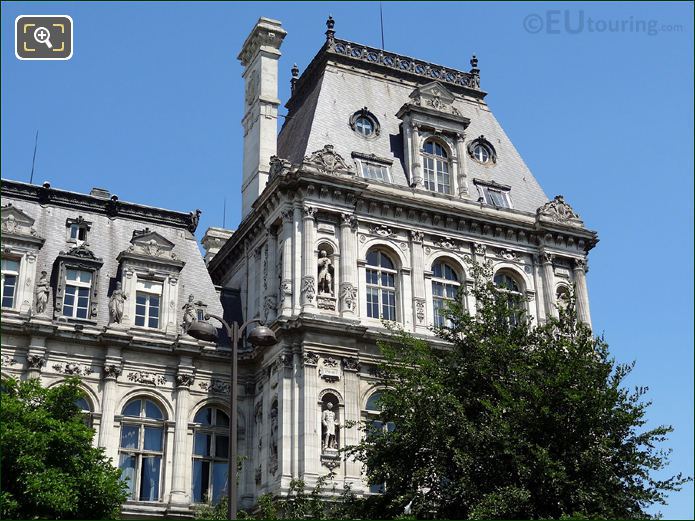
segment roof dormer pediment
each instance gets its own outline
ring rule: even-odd
[[[413,100],[415,104],[423,106],[428,106],[437,110],[444,110],[448,112],[459,111],[452,106],[456,98],[444,85],[437,81],[434,81],[425,85],[417,87],[409,96]]]
[[[1,211],[2,231],[11,234],[15,233],[27,235],[35,235],[36,233],[32,227],[35,221],[36,220],[21,210],[9,203],[6,205],[1,207]]]
[[[141,230],[134,230],[131,242],[131,251],[151,256],[161,256],[163,255],[170,256],[175,244],[156,231],[152,231],[148,228]]]

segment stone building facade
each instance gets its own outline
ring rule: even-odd
[[[249,448],[254,481],[245,485],[256,494],[286,492],[292,477],[302,476],[310,487],[321,476],[333,471],[337,488],[348,482],[355,491],[369,493],[358,463],[341,458],[338,448],[357,442],[361,433],[349,423],[379,416],[374,403],[379,391],[373,369],[379,358],[376,341],[386,331],[382,320],[394,321],[411,333],[438,342],[429,327],[444,320],[438,310],[462,288],[472,284],[471,261],[492,263],[496,283],[525,297],[528,315],[538,324],[553,314],[571,287],[575,286],[580,319],[591,323],[585,274],[588,252],[599,240],[560,195],[549,201],[485,102],[477,59],[472,57],[469,71],[460,71],[336,38],[333,19],[328,19],[325,43],[301,75],[294,65],[285,122],[276,140],[278,58],[285,34],[280,22],[261,18],[239,53],[245,81],[244,150],[242,195],[243,219],[221,248],[214,230],[208,241],[216,247],[206,257],[213,281],[236,295],[238,319],[261,318],[277,332],[278,345],[245,353],[239,371],[254,393],[247,395],[244,410],[254,441]],[[476,304],[467,296],[466,308],[473,310]]]
[[[79,402],[95,432],[94,444],[102,447],[130,480],[130,497],[124,508],[124,515],[137,517],[190,515],[193,496],[218,495],[226,484],[226,463],[222,474],[215,466],[220,454],[202,454],[194,442],[203,433],[226,440],[223,423],[229,412],[229,347],[196,340],[184,333],[188,323],[207,311],[222,314],[220,298],[210,279],[194,236],[199,212],[181,213],[124,202],[100,188],[84,194],[6,180],[2,180],[2,375],[20,379],[39,378],[45,386],[55,385],[70,375],[79,375],[87,398]]]

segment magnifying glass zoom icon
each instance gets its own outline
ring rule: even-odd
[[[38,43],[42,43],[46,45],[50,50],[53,47],[50,41],[50,31],[44,27],[38,27],[34,32],[34,38]]]

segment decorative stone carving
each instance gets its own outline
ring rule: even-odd
[[[270,452],[269,471],[273,476],[277,472],[278,466],[278,403],[276,398],[272,403],[270,413]]]
[[[548,219],[559,223],[576,225],[577,226],[583,226],[583,223],[579,216],[568,203],[566,203],[562,195],[558,195],[551,201],[550,201],[539,208],[536,213],[538,219]]]
[[[326,250],[321,250],[319,254],[318,265],[318,289],[319,295],[328,295],[332,297],[334,294],[334,289],[333,278],[334,270],[331,259],[328,256]]]
[[[479,243],[474,243],[474,250],[475,254],[484,256],[486,253],[486,245]]]
[[[39,369],[45,364],[45,360],[42,355],[34,354],[29,354],[26,358],[28,368],[33,369]]]
[[[588,271],[587,261],[585,259],[581,259],[577,258],[578,259],[573,259],[573,265],[575,270],[577,269],[585,271],[585,272]]]
[[[230,384],[221,380],[213,379],[209,382],[200,382],[199,387],[204,390],[214,393],[221,394],[230,394],[231,390]]]
[[[336,415],[333,410],[334,404],[330,401],[325,403],[325,408],[322,413],[322,449],[338,449],[337,436],[337,431],[338,425]]]
[[[18,361],[12,357],[8,355],[3,354],[2,357],[2,366],[10,366],[14,365],[18,363]]]
[[[277,312],[277,306],[276,299],[274,295],[266,295],[264,301],[264,312],[266,319],[271,312]]]
[[[196,305],[193,294],[190,294],[187,301],[182,308],[184,311],[181,325],[183,333],[186,334],[192,323],[197,320],[196,311]]]
[[[275,177],[281,175],[285,174],[291,168],[291,164],[288,160],[280,158],[274,154],[270,159],[269,164],[270,165],[269,172],[269,181]]]
[[[328,357],[323,359],[322,366],[319,370],[319,376],[324,380],[328,382],[335,382],[339,380],[341,376],[341,372],[340,365],[338,360],[332,357]]]
[[[375,225],[370,228],[371,233],[375,235],[387,238],[391,238],[396,235],[391,228],[385,225],[379,224],[380,225]]]
[[[517,253],[510,249],[499,249],[498,254],[500,258],[512,261],[517,259]]]
[[[115,364],[108,364],[104,366],[103,373],[105,379],[117,379],[121,375],[122,371],[121,367]]]
[[[315,278],[312,276],[306,276],[302,278],[301,294],[303,299],[307,302],[312,302],[316,294],[315,285]]]
[[[166,378],[162,375],[158,375],[154,373],[149,373],[140,371],[138,372],[130,372],[127,376],[129,380],[142,384],[155,386],[162,385],[166,383]]]
[[[108,306],[109,310],[110,323],[122,324],[124,309],[124,304],[127,296],[122,289],[122,285],[120,281],[118,281],[114,290],[109,300]]]
[[[4,234],[21,235],[34,237],[38,237],[36,231],[33,227],[35,220],[30,216],[21,210],[13,206],[11,202],[6,205],[2,206],[0,211],[1,217],[1,229]],[[5,187],[3,183],[3,188]]]
[[[255,479],[255,483],[258,487],[261,483],[262,477],[262,468],[260,464],[255,468],[254,481]]]
[[[311,206],[304,206],[302,210],[303,212],[304,217],[308,219],[314,219],[315,217],[316,212],[316,208]]]
[[[452,105],[455,100],[455,96],[438,81],[434,81],[426,85],[416,88],[410,95],[414,105],[428,107],[440,112],[444,112],[460,116],[460,111]]]
[[[193,384],[194,380],[194,375],[190,374],[176,374],[176,387],[189,387]]]
[[[349,282],[344,282],[340,284],[340,295],[341,309],[346,310],[355,311],[357,304],[358,291],[356,286]]]
[[[319,355],[313,352],[307,351],[305,351],[303,355],[304,363],[305,365],[310,366],[314,366],[318,365]]]
[[[459,246],[458,242],[453,239],[449,238],[441,238],[436,241],[435,244],[438,248],[449,250],[458,250]]]
[[[414,242],[418,243],[422,243],[424,239],[424,233],[420,231],[415,230],[411,230],[410,233],[411,241]]]
[[[425,299],[419,298],[415,298],[414,301],[416,312],[416,316],[419,323],[423,323],[425,319],[425,303],[426,305]]]
[[[323,149],[313,152],[310,156],[306,156],[304,160],[305,166],[312,167],[323,174],[336,175],[340,173],[354,175],[352,169],[339,154],[334,151],[333,145],[326,144]]]
[[[194,233],[196,231],[201,213],[202,213],[200,209],[196,209],[194,212],[190,212],[188,218],[189,220],[187,228],[189,232]]]
[[[358,220],[353,214],[343,213],[341,215],[341,221],[342,225],[346,225],[351,227],[352,229],[356,229],[358,225]]]
[[[354,358],[344,357],[342,360],[344,370],[358,372],[360,369],[360,363],[358,359]]]
[[[280,293],[280,298],[281,302],[284,302],[286,298],[290,299],[292,295],[292,282],[289,280],[284,280],[281,282]]]
[[[37,281],[36,286],[35,292],[36,300],[36,310],[37,314],[43,314],[46,310],[47,304],[49,299],[50,291],[50,282],[49,282],[47,273],[45,270],[41,272],[41,274],[39,281]]]
[[[323,296],[319,295],[317,298],[317,308],[335,312],[336,308],[336,301],[335,297],[327,296]]]
[[[92,374],[93,370],[90,366],[81,366],[75,363],[69,362],[70,363],[63,364],[57,363],[52,365],[52,368],[57,372],[66,374],[71,375],[87,375]]]

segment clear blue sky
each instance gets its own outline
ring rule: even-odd
[[[490,106],[548,195],[563,194],[602,240],[590,256],[589,290],[595,330],[604,332],[617,360],[638,362],[629,384],[650,386],[650,424],[669,423],[676,427],[669,444],[674,450],[670,472],[693,470],[693,3],[393,3],[383,3],[386,49],[468,71],[470,54],[479,55],[482,81]],[[222,224],[223,198],[227,198],[227,227],[234,227],[239,219],[243,87],[236,55],[258,16],[278,18],[287,30],[280,67],[280,98],[287,100],[292,63],[304,69],[323,42],[327,14],[335,16],[337,36],[380,47],[379,3],[32,3],[2,3],[2,177],[28,181],[36,129],[40,130],[35,182],[50,180],[53,186],[78,191],[103,186],[126,200],[186,211],[203,209],[199,232]],[[20,14],[70,14],[75,22],[74,58],[65,62],[19,62],[14,55],[14,18]],[[693,518],[693,484],[660,509],[666,518]],[[571,34],[564,25],[565,10],[574,31],[584,16],[583,31]],[[623,30],[609,33],[607,23],[618,21]]]

